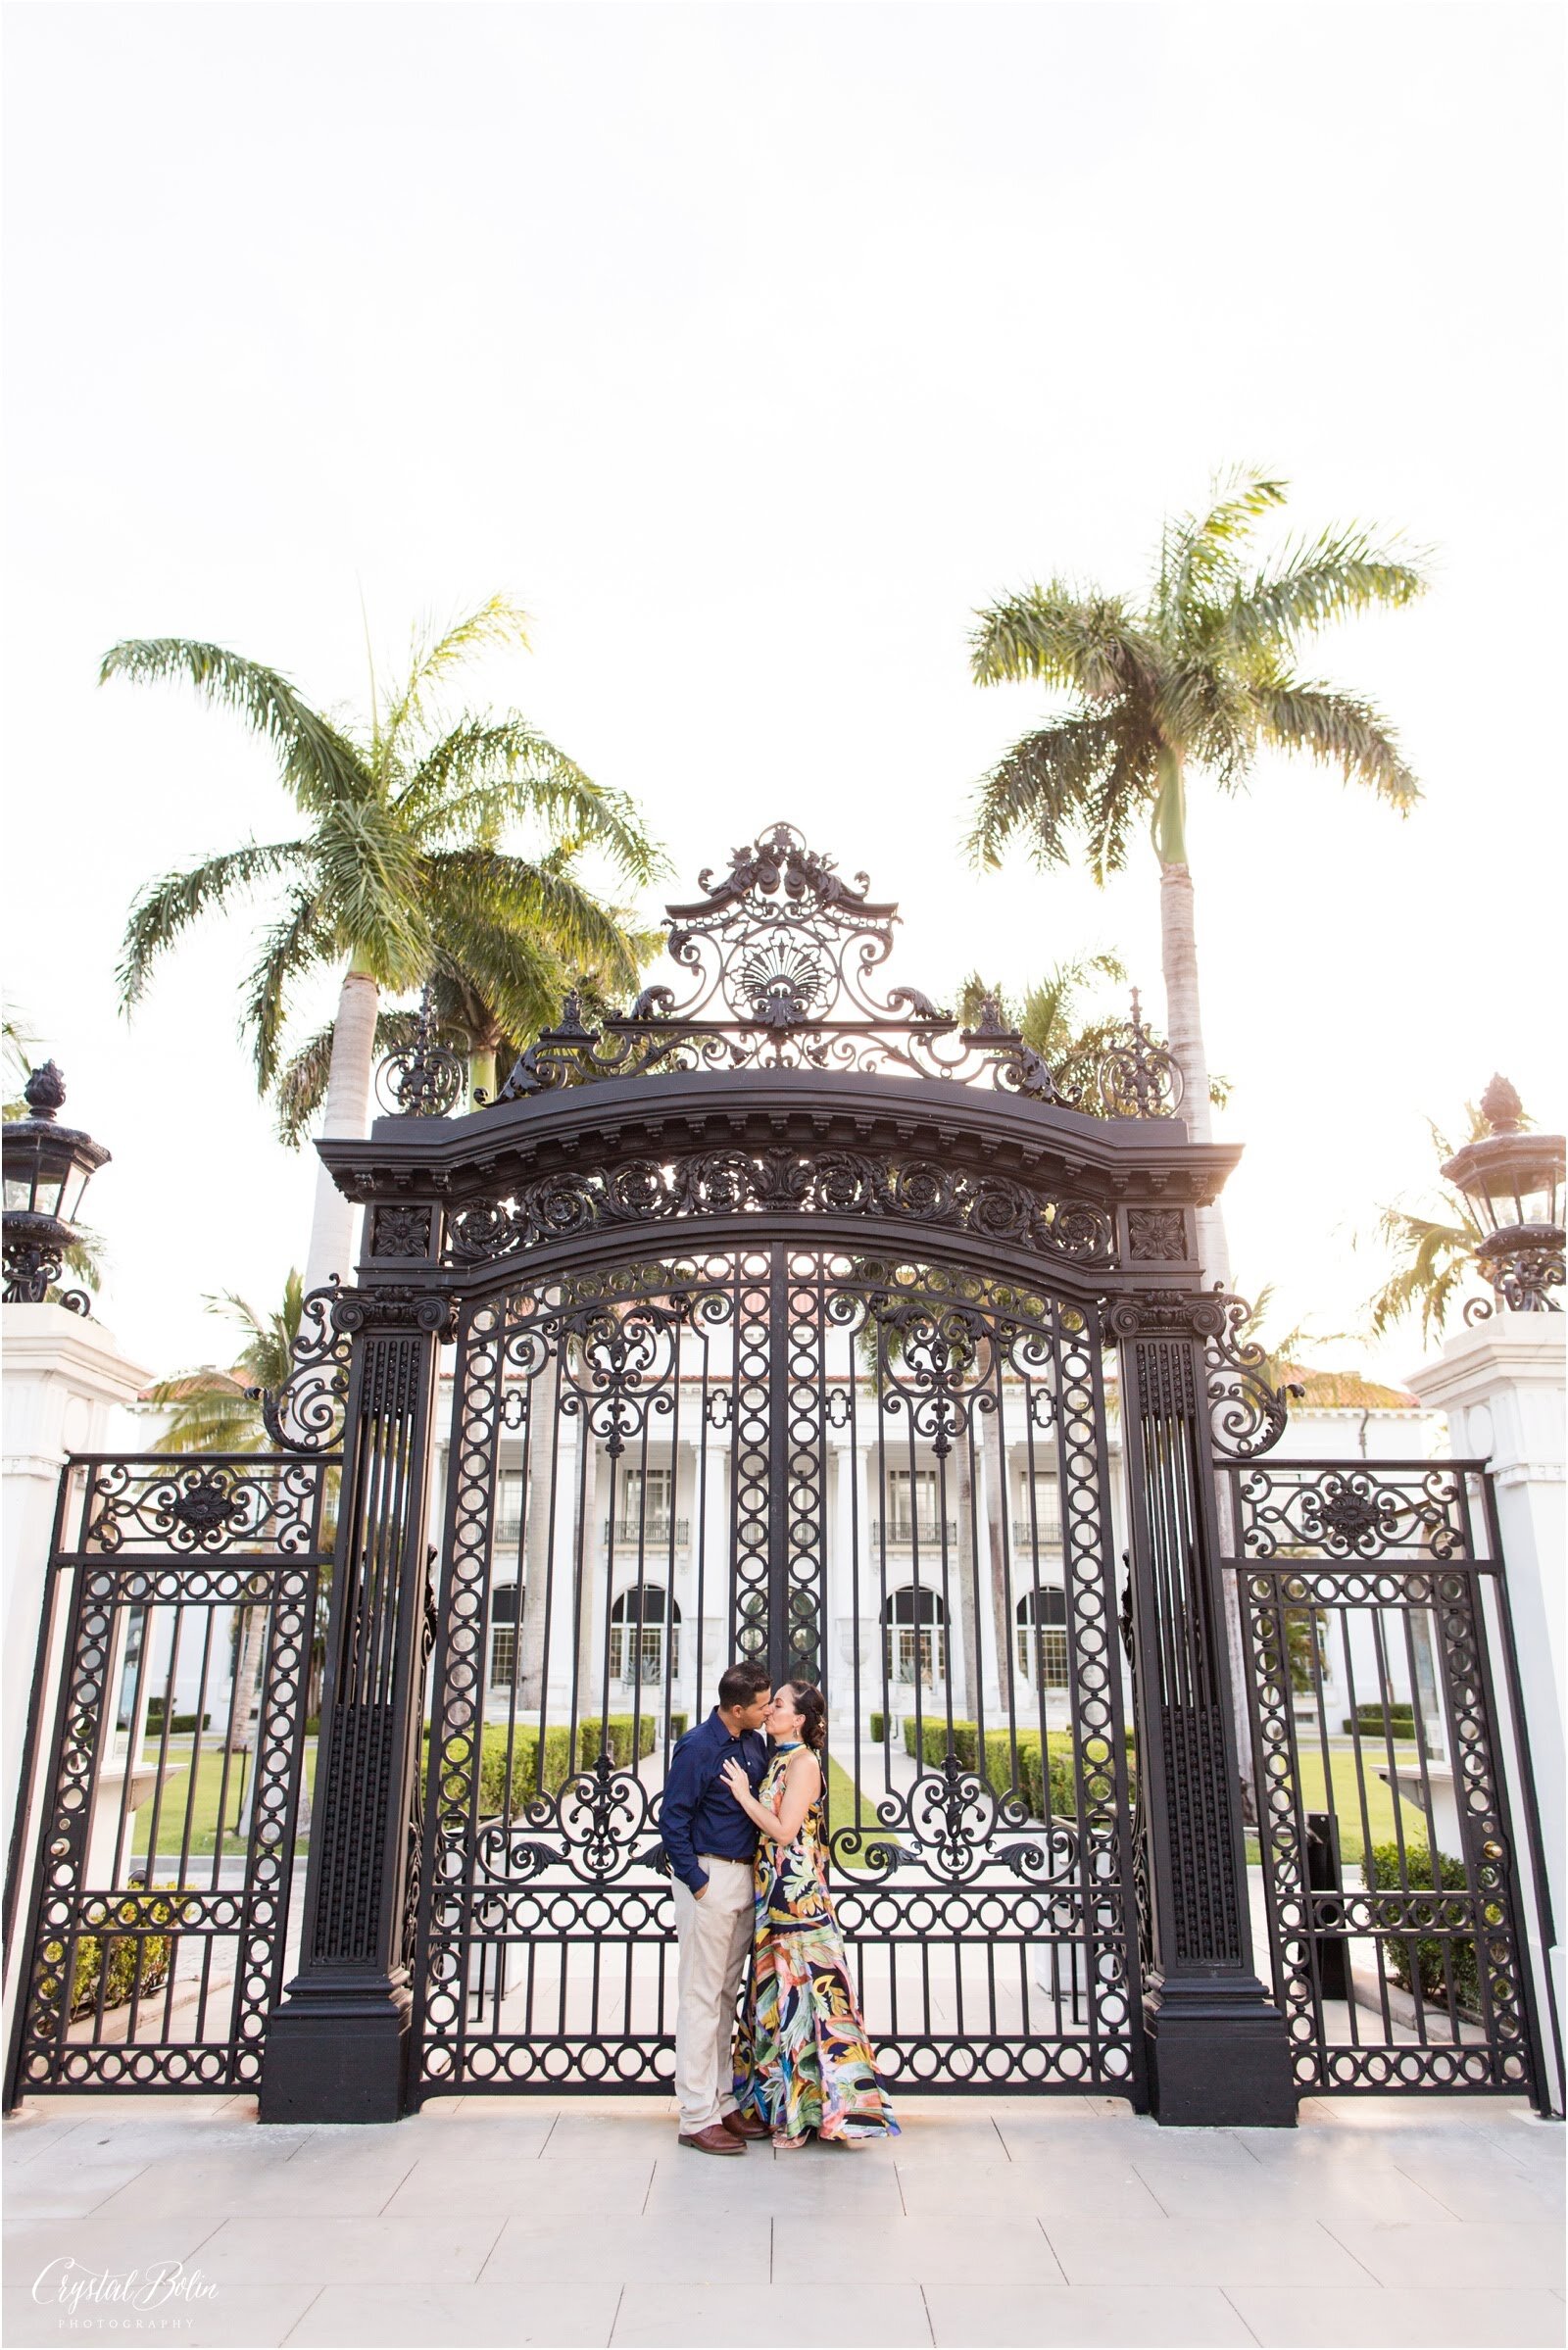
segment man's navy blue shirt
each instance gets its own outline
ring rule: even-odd
[[[716,1708],[678,1741],[672,1753],[661,1812],[662,1836],[675,1876],[695,1892],[709,1881],[697,1859],[699,1853],[750,1863],[756,1855],[757,1832],[721,1777],[724,1762],[737,1758],[744,1766],[755,1796],[766,1768],[766,1738],[758,1731],[732,1738]]]

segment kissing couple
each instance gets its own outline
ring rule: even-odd
[[[662,1808],[662,1836],[671,1866],[679,1948],[675,2081],[681,2144],[716,2156],[741,2156],[752,2139],[796,2152],[813,2131],[823,2143],[851,2148],[870,2137],[898,2134],[890,2101],[879,2083],[827,1887],[825,1703],[818,1688],[787,1681],[774,1692],[765,1667],[741,1661],[722,1673],[713,1711],[679,1740],[672,1753]]]

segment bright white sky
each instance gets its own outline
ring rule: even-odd
[[[232,1287],[270,1304],[306,1248],[312,1168],[272,1141],[234,1026],[255,922],[215,923],[179,954],[130,1025],[115,1014],[115,948],[133,890],[171,864],[295,826],[262,749],[173,689],[94,688],[102,649],[126,634],[207,635],[275,663],[326,704],[364,698],[361,595],[389,657],[420,612],[450,616],[501,586],[536,614],[535,652],[474,671],[467,699],[520,705],[599,778],[635,794],[674,859],[672,893],[780,813],[906,906],[901,975],[940,996],[971,962],[1018,986],[1063,954],[1113,945],[1160,1004],[1152,855],[1102,896],[1079,875],[971,877],[956,850],[969,782],[1045,706],[1032,689],[973,690],[964,638],[976,603],[1053,568],[1136,587],[1166,509],[1199,501],[1214,466],[1253,459],[1290,474],[1301,526],[1351,516],[1402,526],[1441,551],[1441,584],[1425,604],[1326,640],[1321,671],[1378,697],[1399,724],[1428,802],[1407,823],[1306,767],[1265,769],[1250,801],[1196,804],[1191,828],[1211,1060],[1236,1086],[1222,1129],[1249,1146],[1228,1204],[1237,1280],[1326,1333],[1351,1329],[1377,1267],[1349,1239],[1429,1168],[1424,1114],[1451,1122],[1500,1064],[1544,1120],[1559,1122],[1560,730],[1551,717],[1562,648],[1561,16],[1552,6],[733,5],[117,5],[8,10],[10,994],[67,1071],[72,1114],[114,1150],[89,1204],[113,1250],[105,1319],[151,1369],[229,1356],[201,1294]],[[1420,1355],[1415,1334],[1374,1359],[1395,1377]]]

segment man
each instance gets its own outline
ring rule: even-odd
[[[722,1767],[732,1758],[740,1763],[756,1795],[765,1770],[767,1745],[760,1729],[772,1694],[766,1668],[742,1661],[726,1669],[718,1684],[718,1703],[709,1717],[680,1739],[672,1752],[662,1809],[662,1836],[671,1866],[679,1946],[675,2087],[680,2110],[679,2142],[710,2155],[740,2156],[748,2139],[766,2137],[765,2127],[739,2114],[733,2089],[732,2037],[739,1990],[753,1942],[755,1829],[725,1784]]]

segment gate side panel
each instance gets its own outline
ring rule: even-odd
[[[1538,2073],[1519,1937],[1519,1871],[1501,1768],[1490,1649],[1507,1634],[1493,1593],[1502,1563],[1477,1545],[1468,1464],[1291,1462],[1229,1472],[1242,1555],[1226,1564],[1239,1585],[1259,1774],[1261,1885],[1278,1996],[1288,2019],[1295,2078],[1301,2093],[1536,2092]]]
[[[180,1462],[151,1455],[90,1459],[71,1548],[58,1550],[51,1566],[66,1606],[62,1698],[45,1769],[39,1875],[28,1923],[11,2093],[131,2088],[167,2091],[255,2087],[268,2016],[283,1981],[305,1759],[305,1713],[318,1580],[327,1565],[321,1516],[334,1462],[212,1455]]]

